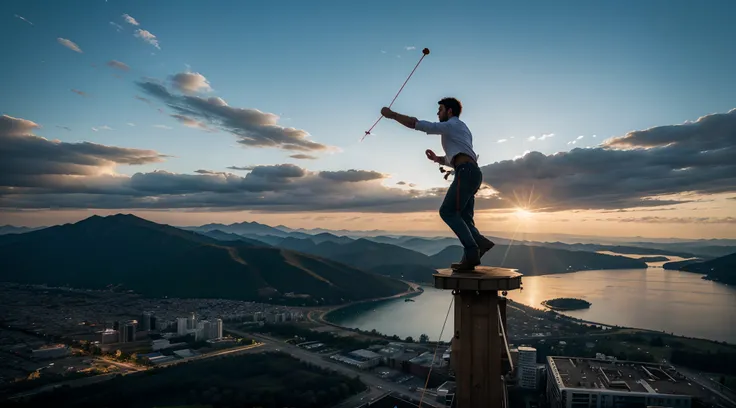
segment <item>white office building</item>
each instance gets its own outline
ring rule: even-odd
[[[522,347],[518,347],[518,360],[517,375],[518,385],[523,388],[534,389],[537,387],[537,350],[532,347],[520,346]]]

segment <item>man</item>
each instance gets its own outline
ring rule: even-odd
[[[473,270],[480,262],[480,258],[493,247],[494,243],[480,234],[474,223],[474,197],[482,184],[482,173],[477,164],[477,156],[473,149],[472,134],[464,122],[459,119],[462,109],[461,103],[456,98],[444,98],[438,102],[439,106],[437,114],[440,122],[429,122],[397,113],[386,107],[382,108],[381,113],[384,117],[395,120],[406,127],[427,133],[441,135],[441,143],[446,156],[438,156],[431,150],[425,151],[428,159],[437,163],[453,167],[456,176],[448,189],[439,211],[440,216],[456,235],[464,247],[464,256],[460,263],[452,263],[451,268],[462,271]]]

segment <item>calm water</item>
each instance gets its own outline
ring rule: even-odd
[[[658,268],[649,269],[588,271],[565,274],[523,278],[523,291],[511,291],[508,296],[512,300],[539,308],[542,301],[558,297],[573,297],[585,299],[593,304],[589,309],[565,312],[569,316],[606,324],[665,331],[680,335],[723,341],[736,344],[736,288],[701,279],[701,275]],[[383,334],[417,337],[424,332],[433,340],[438,339],[451,299],[451,293],[424,286],[425,292],[414,298],[415,302],[406,302],[402,299],[383,302],[346,311],[332,319],[341,324],[366,330],[375,329]],[[441,340],[448,340],[453,326],[453,314],[451,311]]]

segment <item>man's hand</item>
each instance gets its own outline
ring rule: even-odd
[[[426,149],[425,153],[428,159],[439,164],[445,163],[444,162],[444,157],[440,156],[438,156],[430,149]]]
[[[390,108],[386,107],[383,107],[381,110],[381,115],[390,119],[394,119],[395,115],[395,111],[394,113]]]

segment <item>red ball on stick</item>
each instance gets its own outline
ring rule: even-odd
[[[428,55],[430,52],[430,51],[428,48],[424,48],[422,52],[423,52],[424,55]]]

